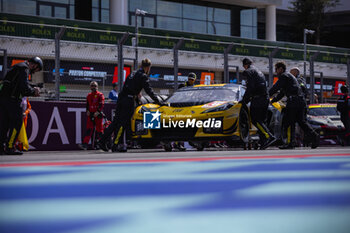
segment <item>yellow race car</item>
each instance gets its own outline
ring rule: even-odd
[[[166,101],[166,106],[161,106],[151,103],[142,105],[137,107],[131,121],[132,137],[144,148],[153,148],[161,142],[165,144],[174,141],[188,141],[199,150],[203,150],[208,141],[226,141],[227,145],[232,145],[236,144],[241,145],[249,142],[250,137],[256,135],[256,128],[250,123],[249,110],[247,106],[240,103],[245,91],[245,86],[234,84],[216,84],[212,85],[198,85],[191,87],[184,87],[173,93]]]

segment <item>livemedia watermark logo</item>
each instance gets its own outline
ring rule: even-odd
[[[158,109],[156,112],[144,112],[143,115],[143,125],[145,129],[150,129],[171,128],[221,128],[222,124],[222,121],[214,118],[210,118],[203,120],[198,120],[194,118],[190,117],[185,120],[177,120],[172,117],[164,117],[161,121],[161,114]]]
[[[143,115],[143,125],[145,129],[160,129],[161,127],[161,117],[160,119],[161,113],[160,114],[158,109],[156,112],[144,112]]]

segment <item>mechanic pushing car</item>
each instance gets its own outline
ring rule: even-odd
[[[14,145],[16,143],[23,121],[23,111],[21,105],[22,97],[27,96],[39,96],[40,88],[38,87],[32,87],[28,82],[28,76],[43,69],[43,61],[38,57],[34,57],[19,64],[14,65],[1,82],[0,87],[0,154],[13,155],[20,155],[24,153],[15,150]]]
[[[248,58],[243,58],[243,66],[245,70],[242,74],[247,77],[247,85],[246,91],[243,97],[242,103],[247,104],[251,102],[250,110],[252,123],[256,126],[258,130],[259,138],[260,149],[263,150],[272,145],[276,140],[276,139],[271,133],[266,125],[267,113],[269,102],[269,98],[267,90],[265,78],[264,74],[252,65],[252,60]]]
[[[142,67],[137,71],[128,76],[121,91],[118,96],[117,104],[116,109],[116,115],[112,122],[109,126],[104,132],[99,143],[100,148],[105,151],[109,150],[107,143],[107,141],[115,130],[117,132],[115,136],[114,143],[112,147],[112,151],[126,152],[127,148],[125,143],[126,141],[124,132],[134,112],[135,106],[135,100],[143,88],[149,96],[154,100],[155,104],[160,104],[160,103],[149,84],[148,74],[149,74],[151,67],[151,60],[147,58],[142,61]]]
[[[296,78],[290,73],[286,71],[286,66],[285,62],[281,61],[275,64],[275,70],[278,76],[278,80],[269,91],[269,95],[272,96],[279,91],[287,96],[287,102],[283,127],[282,129],[287,136],[287,139],[285,144],[279,147],[281,149],[294,149],[295,127],[295,123],[297,122],[307,136],[312,137],[311,144],[311,148],[316,148],[319,144],[319,136],[305,120],[306,101],[304,97],[299,84]],[[278,95],[272,99],[271,103],[279,101],[283,96]]]
[[[350,97],[348,94],[348,86],[344,85],[343,84],[340,88],[343,95],[338,99],[337,104],[337,109],[340,113],[342,123],[344,124],[345,130],[344,140],[346,145],[350,145]]]

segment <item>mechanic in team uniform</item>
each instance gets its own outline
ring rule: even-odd
[[[88,148],[88,144],[92,135],[93,130],[94,126],[96,130],[95,135],[98,142],[98,138],[99,139],[103,132],[103,111],[105,100],[104,94],[98,91],[98,83],[95,81],[91,81],[90,86],[91,92],[87,95],[86,102],[87,125],[86,127],[87,129],[85,135],[83,139],[83,143],[78,145],[81,149],[85,150]],[[94,149],[96,148],[91,148]]]
[[[178,89],[185,87],[191,86],[195,86],[194,85],[196,78],[196,74],[192,72],[190,73],[189,73],[188,77],[188,81],[184,82],[186,83],[181,83],[178,87]]]
[[[340,88],[343,95],[338,99],[337,104],[337,109],[340,113],[341,117],[341,120],[344,125],[345,128],[344,139],[346,145],[350,145],[350,97],[348,94],[348,87],[344,85]]]
[[[290,74],[292,74],[297,80],[300,87],[305,100],[306,100],[308,96],[308,92],[305,79],[300,75],[300,70],[298,67],[294,67],[290,69]],[[285,95],[281,90],[276,97],[276,99],[281,100]],[[301,135],[297,135],[303,138],[303,142],[304,146],[308,144],[309,144],[307,138]],[[307,104],[305,104],[304,115],[304,120],[307,121]],[[286,114],[283,114],[282,125],[282,129],[284,127],[286,120]],[[286,140],[286,135],[283,135],[282,133],[283,140]],[[292,126],[294,130],[295,125],[292,125]],[[285,109],[283,109],[283,113],[284,113]]]
[[[285,112],[285,116],[283,126],[283,130],[287,136],[286,143],[279,148],[282,149],[294,149],[294,145],[293,140],[295,137],[295,123],[297,122],[304,132],[306,136],[307,135],[312,139],[311,148],[316,148],[319,144],[319,136],[306,121],[305,118],[306,101],[303,94],[300,86],[296,78],[290,73],[286,71],[286,64],[283,62],[277,62],[275,65],[275,69],[279,79],[278,80],[269,91],[269,95],[272,96],[279,91],[284,94],[287,98],[287,103]],[[277,102],[281,97],[281,95],[276,96],[278,97],[273,98],[271,102]]]
[[[259,139],[260,149],[265,149],[275,143],[276,139],[271,133],[266,125],[266,121],[269,102],[269,98],[267,90],[265,77],[263,73],[256,68],[256,67],[252,65],[252,60],[248,58],[243,58],[243,66],[245,70],[243,74],[247,79],[247,87],[244,95],[242,100],[243,104],[247,104],[251,102],[250,108],[250,112],[252,123],[257,127],[259,135],[260,141]]]
[[[43,69],[43,61],[38,57],[34,57],[26,61],[15,65],[14,65],[4,78],[0,83],[0,154],[15,155],[20,155],[23,153],[16,150],[14,146],[22,126],[23,118],[23,111],[21,106],[22,98],[25,96],[39,96],[40,88],[38,87],[31,87],[28,81],[28,76]]]
[[[298,67],[294,67],[290,69],[290,73],[296,78],[301,89],[303,95],[306,101],[309,93],[308,92],[305,79],[300,75],[300,69]],[[284,97],[284,93],[280,91],[277,98],[282,98]],[[306,114],[306,111],[305,112]]]
[[[298,82],[305,100],[306,102],[309,94],[309,93],[307,89],[306,81],[301,75],[300,69],[298,67],[294,67],[290,69],[290,73],[295,76]],[[306,137],[298,130],[297,139],[299,136],[300,140],[302,137],[303,144],[304,146],[309,144],[310,143],[308,138]],[[304,114],[304,120],[307,121],[307,113],[308,109],[307,108],[307,104],[305,105]],[[283,120],[282,123],[283,125]]]
[[[290,69],[290,73],[295,76],[298,82],[305,99],[306,100],[308,96],[308,92],[306,84],[306,80],[300,75],[300,69],[298,67],[294,67]]]
[[[151,67],[151,60],[147,58],[142,61],[142,67],[137,71],[128,76],[121,91],[118,96],[117,104],[116,109],[116,115],[113,121],[105,131],[101,137],[99,144],[100,148],[105,151],[109,150],[107,142],[114,131],[117,132],[115,137],[113,146],[112,147],[112,151],[126,152],[127,148],[125,142],[125,137],[124,133],[129,121],[130,121],[135,109],[135,100],[142,89],[153,99],[156,104],[161,104],[150,86],[148,77]]]

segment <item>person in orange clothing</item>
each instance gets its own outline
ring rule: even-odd
[[[32,108],[31,109],[31,105],[29,101],[28,97],[24,97],[22,101],[22,102],[21,106],[22,104],[23,114],[23,119],[24,125],[26,128],[27,124],[28,116]]]
[[[28,116],[32,108],[30,103],[28,97],[23,97],[22,100],[21,105],[23,112],[23,121],[22,128],[23,126],[25,131],[26,130],[27,124]],[[26,138],[21,137],[21,131],[20,134],[16,142],[15,147],[17,150],[22,151],[26,151],[30,148],[27,148],[28,141],[26,136],[22,135]]]
[[[103,111],[105,100],[104,94],[98,91],[98,86],[97,82],[93,81],[90,84],[90,86],[91,91],[87,96],[87,103],[86,107],[87,119],[87,129],[85,135],[83,139],[83,143],[78,145],[81,149],[85,150],[88,148],[88,144],[92,135],[94,127],[96,130],[96,137],[98,140],[103,132]],[[94,144],[97,145],[97,143]]]

